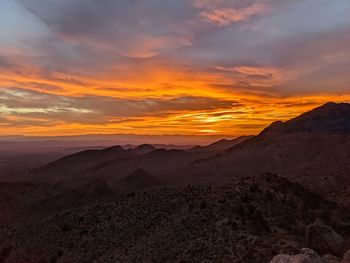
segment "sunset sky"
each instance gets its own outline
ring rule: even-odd
[[[246,134],[255,134],[275,120],[285,120],[326,102],[350,102],[350,0],[138,0],[0,0],[0,135],[67,135],[90,134],[127,134],[160,135],[164,134],[236,136]]]

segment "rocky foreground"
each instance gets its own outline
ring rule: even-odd
[[[321,257],[318,253],[311,249],[306,248],[302,248],[304,249],[301,249],[300,253],[295,255],[291,255],[281,254],[274,257],[270,262],[271,263],[350,263],[350,250],[346,252],[343,258],[344,259],[341,259],[335,256],[328,254],[324,255]]]
[[[283,178],[269,174],[262,176],[243,179],[233,184],[213,187],[188,186],[180,188],[165,188],[147,191],[131,192],[121,196],[106,194],[106,199],[101,192],[109,190],[101,187],[88,187],[89,195],[97,198],[84,201],[83,194],[70,193],[63,196],[52,196],[38,203],[31,212],[27,211],[10,224],[3,226],[0,231],[1,262],[13,263],[48,262],[213,262],[268,263],[275,255],[282,254],[295,255],[304,247],[308,247],[321,255],[330,254],[336,257],[341,257],[346,249],[347,240],[346,213],[334,203],[327,200],[306,190],[302,187]],[[285,262],[319,262],[317,261],[296,261],[282,255],[273,259],[272,263]],[[69,201],[74,204],[74,198],[79,198],[79,205],[61,206]],[[56,207],[53,211],[48,211],[50,207]],[[38,208],[45,203],[45,209]]]

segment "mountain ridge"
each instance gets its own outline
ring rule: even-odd
[[[330,102],[323,105],[312,110],[302,114],[288,121],[284,122],[278,121],[273,123],[261,132],[260,135],[265,135],[271,133],[281,133],[304,132],[331,133],[350,133],[350,104],[346,103],[336,103]]]
[[[241,137],[234,140],[222,140],[208,146],[189,150],[176,150],[156,149],[150,145],[142,145],[132,150],[124,150],[116,148],[120,155],[108,154],[104,157],[105,150],[101,150],[96,153],[103,155],[101,159],[93,158],[86,164],[87,160],[82,160],[83,164],[75,163],[74,160],[65,165],[68,169],[58,164],[54,167],[43,167],[33,171],[33,176],[48,180],[52,177],[65,176],[60,178],[67,183],[71,180],[77,183],[81,180],[87,183],[85,179],[92,180],[96,178],[105,178],[111,186],[117,186],[119,180],[128,176],[136,170],[141,169],[145,171],[151,176],[160,179],[165,185],[182,185],[187,183],[202,184],[222,184],[240,177],[254,176],[261,173],[270,172],[295,180],[300,180],[305,176],[317,177],[328,176],[334,177],[338,180],[346,180],[346,174],[350,173],[350,129],[348,133],[348,126],[350,119],[350,104],[342,104],[328,103],[285,122],[276,122],[272,124],[258,135],[253,137]],[[219,150],[211,150],[213,145],[220,145]],[[232,142],[234,146],[229,146]]]

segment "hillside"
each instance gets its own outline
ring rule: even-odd
[[[350,104],[346,103],[341,103],[337,104],[331,102],[324,105],[314,109],[299,116],[286,122],[275,122],[261,133],[265,135],[270,133],[274,134],[291,133],[298,133],[302,132],[322,134],[350,134]]]
[[[201,162],[198,166],[198,173],[205,173],[210,177],[219,174],[226,178],[230,178],[238,176],[252,176],[264,172],[271,172],[300,182],[307,178],[317,186],[326,178],[335,179],[341,186],[345,183],[349,183],[350,165],[350,134],[349,130],[350,114],[350,104],[339,104],[329,103],[286,122],[280,122],[274,123],[259,134],[259,135],[245,141],[231,148],[224,154],[218,157]]]
[[[54,213],[49,216],[43,211],[37,210],[27,219],[13,224],[10,229],[2,229],[0,236],[2,242],[1,246],[10,249],[5,262],[87,262],[201,262],[205,261],[218,262],[261,263],[268,262],[276,252],[294,253],[302,247],[305,241],[304,232],[306,227],[320,217],[326,222],[341,231],[341,211],[335,204],[307,191],[298,185],[273,175],[266,175],[242,180],[234,184],[218,187],[207,187],[191,186],[175,189],[166,188],[145,192],[129,193],[124,196],[108,200],[99,198],[94,201],[83,203],[76,207]],[[337,215],[337,221],[332,220],[333,215]]]

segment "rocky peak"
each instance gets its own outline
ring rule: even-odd
[[[261,135],[291,133],[304,132],[323,133],[327,134],[338,133],[350,133],[350,104],[346,103],[328,103],[324,105],[314,109],[299,116],[286,122],[282,122],[280,121],[272,123],[269,127],[262,131]]]
[[[140,154],[143,154],[151,152],[157,149],[153,146],[149,144],[142,144],[135,148],[135,151]]]

